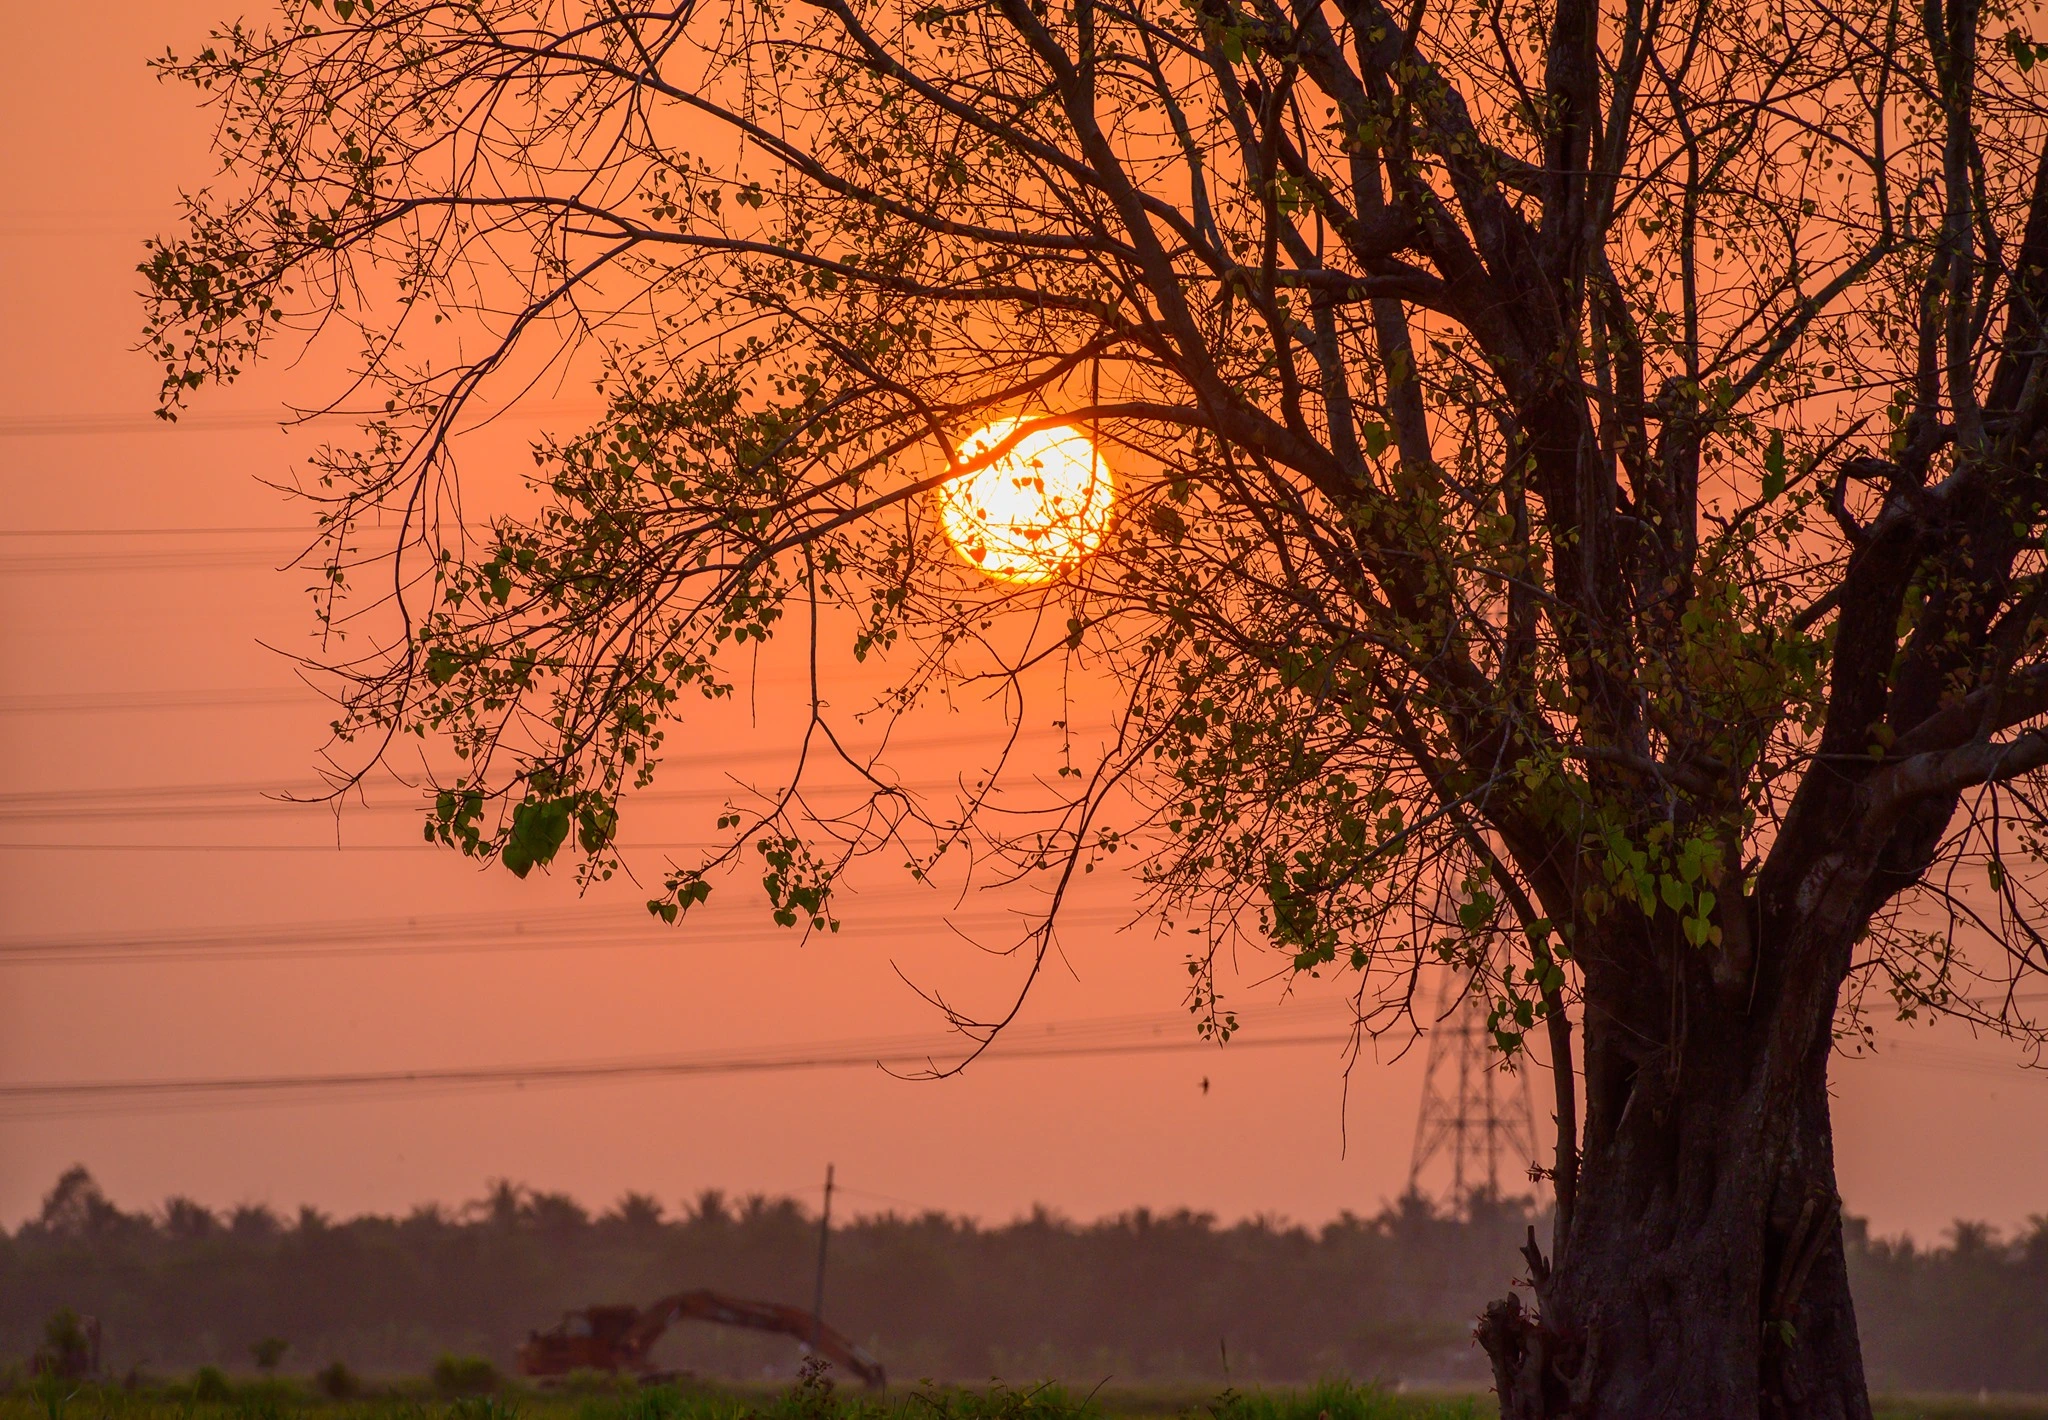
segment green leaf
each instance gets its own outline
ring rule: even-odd
[[[445,686],[452,681],[461,668],[461,658],[448,648],[436,645],[428,650],[425,668],[430,682],[437,687]]]
[[[570,831],[572,800],[565,798],[523,801],[514,811],[511,829],[500,857],[504,864],[519,877],[525,878],[534,866],[548,864],[567,839]]]
[[[577,822],[579,845],[587,852],[597,852],[609,846],[616,831],[617,815],[615,807],[598,795],[593,794],[586,797],[578,811]]]
[[[1762,483],[1762,496],[1765,502],[1774,501],[1783,494],[1787,485],[1787,462],[1783,431],[1773,430],[1764,457],[1764,477]]]
[[[516,841],[508,841],[500,853],[500,862],[517,876],[523,879],[528,875],[535,863],[530,851],[524,844]]]
[[[1469,931],[1476,931],[1492,919],[1496,908],[1496,903],[1491,894],[1477,890],[1471,900],[1459,905],[1458,914],[1461,924]]]

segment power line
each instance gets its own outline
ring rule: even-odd
[[[0,528],[0,538],[80,538],[262,535],[297,535],[320,532],[316,524],[271,524],[237,526],[111,527],[89,528],[66,527],[52,528]]]
[[[323,420],[354,420],[389,417],[381,410],[343,410],[295,411],[280,407],[270,410],[241,410],[185,411],[175,420],[162,419],[153,412],[116,412],[0,416],[0,438],[87,435],[96,436],[191,431],[275,429],[286,431]],[[592,400],[550,402],[522,400],[510,405],[492,408],[465,406],[464,418],[480,424],[506,420],[537,420],[555,416],[585,416],[607,413],[610,405]]]
[[[317,959],[369,959],[678,945],[715,948],[787,941],[802,930],[764,925],[702,933],[657,925],[642,905],[628,908],[587,908],[535,914],[276,927],[170,934],[133,933],[63,938],[20,938],[0,943],[0,965],[81,965]],[[986,905],[963,911],[934,904],[930,914],[862,914],[863,903],[903,902],[931,894],[914,886],[852,894],[838,909],[845,924],[863,930],[931,930],[936,923],[964,933],[1027,926],[1033,907]],[[1143,916],[1128,907],[1091,906],[1064,909],[1057,921],[1072,928],[1130,923]]]
[[[0,852],[21,851],[163,853],[426,853],[446,850],[442,845],[420,842],[367,844],[347,843],[307,844],[190,842],[174,843],[100,842],[26,842],[0,843]],[[723,846],[704,842],[660,842],[620,843],[615,845],[621,852],[682,850],[694,851]]]
[[[315,566],[298,561],[304,548],[270,550],[158,549],[128,552],[27,554],[0,556],[0,576],[35,576],[134,571],[208,571],[223,570],[318,571]]]
[[[959,1037],[937,1042],[927,1035],[816,1043],[800,1051],[784,1046],[676,1055],[482,1066],[156,1079],[0,1083],[0,1119],[63,1119],[88,1115],[380,1097],[598,1084],[650,1079],[778,1073],[856,1067],[928,1069],[964,1048]],[[1145,1015],[1051,1023],[1038,1035],[1009,1036],[981,1057],[988,1061],[1146,1055],[1220,1049],[1217,1043],[1187,1036],[1188,1018]],[[1261,1049],[1345,1045],[1354,1038],[1350,1031],[1278,1036],[1236,1036],[1228,1048]],[[1257,1013],[1327,1014],[1331,1006],[1349,1009],[1342,1001],[1301,1007],[1268,1007]]]
[[[0,823],[121,819],[213,817],[276,813],[296,809],[346,810],[353,813],[418,812],[425,804],[426,787],[416,790],[422,797],[402,800],[335,797],[332,785],[318,779],[282,782],[248,781],[0,793]],[[857,762],[880,764],[882,755],[921,755],[938,750],[1004,747],[1088,738],[1057,727],[1010,732],[999,730],[901,737],[867,756],[856,753]],[[738,749],[725,753],[670,757],[662,762],[668,773],[727,768],[749,762],[795,759],[794,743],[767,748]],[[752,787],[728,782],[709,789],[643,789],[628,791],[629,802],[718,802]],[[958,788],[957,778],[892,782],[888,787],[920,794]],[[864,781],[806,783],[804,792],[820,794],[875,788]],[[841,763],[837,753],[820,753],[815,745],[812,758]]]
[[[785,1046],[700,1053],[501,1065],[156,1079],[0,1083],[0,1120],[51,1120],[134,1113],[356,1100],[401,1094],[418,1098],[454,1092],[490,1092],[674,1078],[797,1072],[870,1066],[925,1070],[962,1048],[958,1039],[936,1043],[926,1036],[815,1043],[800,1054]],[[1013,1032],[981,1058],[991,1062],[1163,1054],[1219,1049],[1217,1042],[1166,1035],[1169,1025],[1184,1032],[1188,1020],[1147,1015],[1049,1023],[1037,1037]],[[1273,1036],[1237,1034],[1228,1044],[1239,1050],[1351,1045],[1357,1036],[1350,1030]],[[2009,1067],[1927,1046],[1904,1048],[1926,1056],[1940,1069],[2013,1074]],[[1240,1020],[1287,1012],[1296,1018],[1350,1009],[1347,1001],[1241,1008]]]
[[[14,796],[0,796],[0,823],[74,822],[103,819],[133,820],[271,816],[306,810],[355,815],[417,814],[429,805],[429,799],[332,799],[253,797],[248,790],[238,794],[195,795],[190,801],[156,800],[143,796],[98,798],[82,792],[76,804],[24,805],[5,802]],[[702,789],[641,789],[628,791],[628,803],[715,804],[756,791],[738,783]],[[927,795],[959,787],[953,778],[889,782],[889,789]],[[823,795],[844,791],[872,791],[874,786],[857,780],[805,783],[805,794]],[[306,793],[322,792],[306,787]]]
[[[122,712],[257,705],[335,703],[312,687],[292,689],[251,687],[188,691],[88,693],[0,696],[0,716]]]
[[[56,821],[75,822],[108,819],[128,821],[285,815],[294,811],[315,811],[356,816],[422,813],[430,800],[391,800],[262,798],[253,800],[222,795],[210,802],[154,802],[144,799],[36,807],[0,806],[0,824],[27,824]],[[642,789],[629,791],[627,803],[721,804],[733,798],[762,792],[742,784],[731,783],[704,789]],[[887,780],[886,789],[927,796],[959,788],[958,779]],[[802,791],[808,796],[822,796],[842,792],[880,792],[875,785],[860,781],[806,782]]]
[[[837,1191],[858,1197],[911,1208],[926,1214],[948,1214],[952,1211],[932,1203],[905,1198],[901,1196],[839,1183],[835,1185]],[[785,1192],[814,1191],[821,1185],[811,1184],[800,1190],[785,1190]]]
[[[321,544],[321,535],[316,529],[302,529],[295,541],[254,547],[149,547],[107,551],[66,549],[61,551],[11,553],[0,556],[0,576],[30,576],[129,571],[240,570],[299,571],[324,575],[331,557],[325,552],[309,557]],[[403,548],[394,543],[366,547],[352,542],[341,550],[343,568],[385,567],[396,552],[423,550],[416,534]]]
[[[305,685],[295,689],[272,687],[203,688],[194,690],[134,691],[0,695],[0,716],[113,711],[144,711],[171,708],[210,707],[247,704],[336,703],[334,697],[313,686]],[[808,683],[808,672],[789,672],[743,679],[740,683],[765,690]],[[1027,735],[1044,733],[1030,730]]]
[[[0,416],[0,438],[162,433],[189,430],[204,431],[279,428],[292,416],[286,411],[241,410],[184,414],[176,422],[159,418],[153,413],[86,413],[63,415],[22,415]]]
[[[45,213],[16,209],[9,220],[0,224],[0,236],[118,236],[138,242],[162,225],[156,219],[105,211],[95,214],[80,213],[75,209]]]
[[[80,550],[0,554],[0,576],[31,576],[140,571],[264,570],[279,572],[298,571],[325,576],[329,555],[308,556],[320,545],[320,533],[308,528],[294,542],[252,547],[151,547],[110,551]],[[341,566],[350,570],[385,565],[401,548],[394,544],[365,547],[352,543],[343,549]],[[424,545],[413,540],[402,550],[418,550]]]
[[[1855,1059],[1877,1065],[1904,1066],[1918,1069],[1932,1067],[1947,1073],[1969,1073],[2000,1076],[2035,1083],[2048,1082],[2048,1068],[2032,1064],[2015,1065],[1959,1049],[1925,1042],[1907,1040],[1893,1042],[1877,1052]]]
[[[0,939],[0,955],[23,950],[42,951],[78,947],[114,947],[150,944],[216,946],[253,942],[292,943],[390,939],[401,936],[417,937],[539,931],[581,923],[618,921],[645,914],[643,909],[612,906],[586,905],[519,912],[409,914],[391,917],[253,924],[243,926],[119,933],[79,933],[70,936]]]
[[[330,552],[308,559],[314,548],[326,549],[337,532],[342,538],[341,554],[347,566],[381,565],[398,551],[426,546],[422,528],[369,522],[327,529],[311,521],[301,524],[200,527],[153,527],[0,529],[0,539],[15,539],[9,547],[33,546],[35,540],[56,540],[60,550],[21,551],[0,555],[0,575],[49,575],[120,571],[253,569],[323,571]],[[269,546],[164,546],[158,539],[237,538],[250,536],[289,539]],[[157,545],[107,549],[79,548],[81,540],[113,541],[148,538]],[[441,523],[433,530],[442,534],[489,531],[488,523]]]
[[[928,1069],[961,1044],[936,1042],[927,1037],[900,1037],[862,1042],[828,1042],[804,1054],[751,1051],[490,1066],[264,1075],[0,1084],[0,1120],[49,1120],[134,1112],[358,1099],[402,1093],[416,1096],[683,1077],[778,1073],[868,1066]],[[1045,1037],[992,1048],[980,1058],[990,1062],[1178,1053],[1225,1048],[1240,1050],[1350,1045],[1356,1039],[1352,1030],[1272,1036],[1238,1034],[1224,1047],[1205,1039],[1165,1038],[1168,1021],[1154,1016],[1072,1022],[1047,1027]],[[1935,1056],[1929,1061],[1942,1070],[2000,1074],[2039,1083],[2048,1076],[1976,1059]],[[1315,1006],[1288,1008],[1301,1015],[1319,1014]],[[1135,1025],[1151,1038],[1130,1039]],[[1184,1029],[1187,1021],[1173,1017],[1171,1024]]]
[[[397,551],[427,546],[421,527],[368,522],[332,529],[310,523],[261,526],[0,529],[0,537],[18,540],[4,545],[21,548],[21,540],[58,539],[61,550],[23,551],[0,555],[0,575],[32,575],[139,570],[209,570],[231,568],[324,570],[329,554],[323,551],[317,561],[305,560],[310,550],[328,547],[332,536],[341,533],[344,564],[352,567],[384,563]],[[208,547],[150,545],[108,549],[78,548],[79,540],[157,539],[201,537],[229,538],[259,536],[289,539],[266,547],[239,545]],[[436,533],[488,532],[488,523],[439,524]]]

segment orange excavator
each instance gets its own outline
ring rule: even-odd
[[[529,1377],[559,1377],[580,1369],[650,1373],[649,1351],[674,1321],[695,1320],[789,1335],[874,1389],[887,1383],[883,1366],[871,1353],[803,1309],[787,1305],[739,1299],[705,1289],[665,1296],[644,1309],[629,1305],[599,1305],[567,1313],[561,1323],[547,1332],[533,1331],[516,1352],[518,1372]]]

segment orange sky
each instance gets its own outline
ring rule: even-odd
[[[133,271],[144,235],[166,226],[175,189],[206,180],[205,125],[182,91],[160,87],[142,66],[168,44],[187,49],[227,0],[14,7],[0,77],[0,606],[0,939],[316,924],[423,914],[558,912],[574,902],[566,883],[489,874],[420,846],[414,818],[372,811],[333,822],[229,787],[304,782],[325,721],[318,701],[288,702],[289,667],[258,643],[301,649],[310,623],[300,575],[266,570],[287,540],[273,533],[23,536],[37,530],[274,528],[300,516],[256,480],[284,475],[306,440],[235,418],[317,390],[285,368],[205,400],[186,428],[148,428],[152,367],[130,349],[140,322]],[[1404,1185],[1422,1053],[1353,1073],[1345,1153],[1342,1065],[1328,1047],[988,1064],[945,1084],[903,1082],[863,1069],[36,1121],[0,1120],[0,1225],[19,1221],[64,1166],[84,1161],[128,1207],[182,1192],[219,1206],[252,1199],[345,1212],[471,1197],[500,1175],[603,1203],[632,1187],[673,1202],[700,1187],[797,1192],[833,1162],[856,1210],[909,1202],[1000,1219],[1039,1201],[1082,1218],[1138,1204],[1317,1219],[1376,1207]],[[763,932],[756,898],[741,886],[684,933],[593,917],[600,944],[488,954],[0,967],[0,1082],[336,1071],[678,1053],[932,1031],[938,1023],[891,970],[984,1004],[1014,973],[945,929],[943,901],[897,893],[847,904],[847,932],[806,948]],[[1850,1210],[1929,1238],[1959,1214],[2009,1225],[2048,1208],[2048,1078],[1986,1068],[2017,1055],[1948,1029],[1882,1060],[1838,1070],[1841,1183]],[[1083,1017],[1178,1011],[1183,979],[1176,946],[1112,928],[1126,888],[1107,883],[1029,1009],[1025,1035]],[[196,784],[222,790],[218,815],[88,816],[48,795]],[[898,756],[905,778],[942,780],[984,762],[973,716],[921,724],[950,743]],[[763,749],[776,716],[771,680],[755,732],[739,714],[681,736],[693,758]],[[628,839],[659,839],[680,810],[649,804],[626,822]],[[629,906],[626,887],[595,907]]]

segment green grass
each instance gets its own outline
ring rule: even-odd
[[[1226,1393],[1201,1409],[1216,1420],[1477,1420],[1497,1414],[1490,1397],[1427,1397],[1392,1394],[1375,1387],[1363,1387],[1346,1382],[1325,1381],[1304,1389],[1260,1389]]]
[[[139,1388],[38,1383],[0,1394],[0,1420],[1194,1420],[1491,1420],[1491,1398],[1399,1396],[1376,1387],[1330,1382],[1302,1388],[1251,1388],[1214,1393],[1174,1390],[1076,1392],[1056,1385],[963,1387],[923,1385],[876,1395],[854,1388],[801,1384],[781,1390],[674,1384],[645,1387],[591,1375],[545,1390],[508,1382],[490,1394],[447,1397],[423,1382],[370,1387],[364,1396],[335,1401],[298,1382],[286,1380],[240,1382],[225,1396],[214,1378]]]
[[[1983,1400],[1962,1396],[1901,1396],[1876,1399],[1873,1406],[1877,1420],[2048,1420],[2048,1396],[1992,1396]]]
[[[781,1390],[674,1384],[647,1387],[591,1374],[545,1390],[505,1381],[493,1393],[450,1397],[435,1393],[429,1381],[377,1385],[353,1399],[329,1399],[305,1383],[288,1379],[231,1382],[225,1395],[210,1380],[138,1387],[32,1384],[0,1392],[0,1420],[1494,1420],[1491,1396],[1400,1394],[1334,1380],[1307,1387],[1230,1389],[1218,1394],[1179,1388],[1109,1389],[1085,1393],[1054,1386],[922,1386],[875,1395],[857,1389],[801,1385]],[[1895,1397],[1877,1402],[1877,1420],[2048,1420],[2048,1397]]]

